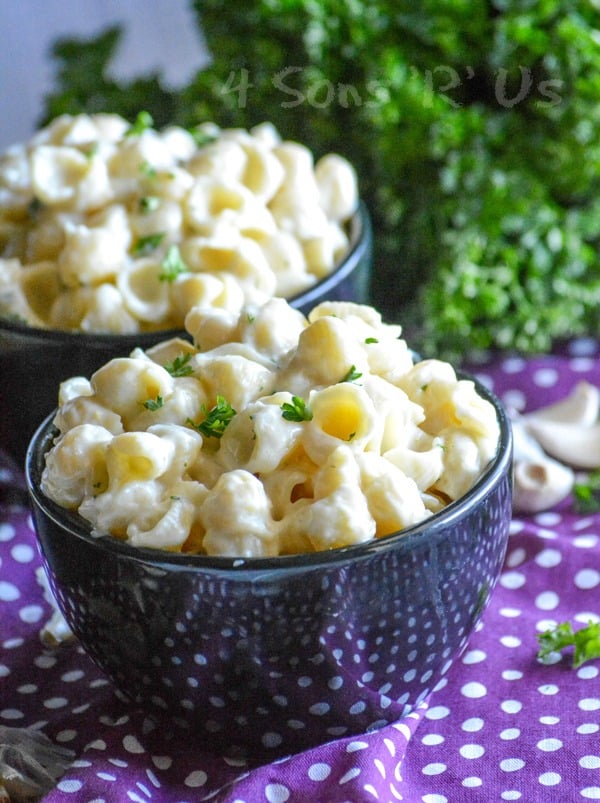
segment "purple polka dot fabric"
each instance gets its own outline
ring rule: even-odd
[[[0,654],[0,727],[38,728],[58,745],[71,749],[74,761],[45,798],[46,803],[132,801],[248,803],[403,801],[458,803],[474,801],[559,801],[600,800],[600,660],[594,660],[573,670],[568,652],[550,666],[537,661],[537,633],[561,621],[572,621],[574,628],[600,619],[600,515],[577,515],[570,497],[553,509],[531,517],[514,517],[505,565],[487,610],[462,656],[419,708],[402,720],[371,733],[338,740],[287,758],[255,764],[214,755],[207,742],[167,735],[139,710],[122,701],[98,668],[75,643],[51,650],[43,646],[38,633],[52,612],[37,573],[40,562],[35,535],[25,500],[17,494],[24,484],[20,469],[0,454]],[[583,378],[600,386],[600,364],[596,342],[579,340],[560,353],[533,359],[503,356],[469,368],[510,407],[526,412],[563,397]]]

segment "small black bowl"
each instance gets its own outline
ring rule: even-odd
[[[49,417],[31,440],[26,463],[28,486],[43,559],[59,608],[84,648],[126,696],[155,715],[202,735],[217,750],[274,757],[343,736],[368,731],[398,720],[430,694],[464,648],[489,599],[504,561],[511,517],[511,430],[506,414],[497,399],[478,383],[478,391],[495,405],[500,426],[500,441],[496,456],[473,488],[461,499],[416,526],[378,540],[323,552],[265,559],[241,559],[192,556],[130,546],[110,536],[92,537],[87,522],[48,500],[39,489],[45,455],[56,433]]]
[[[23,462],[29,441],[38,425],[57,405],[59,384],[65,379],[79,375],[88,377],[113,357],[127,356],[137,347],[144,349],[173,336],[189,337],[184,331],[174,330],[127,334],[95,334],[34,328],[0,318],[0,447],[5,448],[19,463]],[[306,314],[317,304],[326,300],[368,302],[370,275],[373,251],[372,228],[367,208],[362,202],[350,223],[350,249],[338,267],[329,275],[307,290],[290,299],[290,304]]]

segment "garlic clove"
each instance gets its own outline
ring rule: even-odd
[[[535,420],[552,421],[590,426],[597,422],[600,412],[600,389],[585,380],[578,383],[567,397],[559,401],[524,415],[523,418],[527,421]]]
[[[530,418],[525,423],[526,429],[531,436],[536,439],[547,455],[570,466],[586,469],[594,469],[600,467],[600,424],[585,426],[577,424],[546,420],[538,418]]]
[[[567,497],[574,485],[574,473],[569,467],[565,466],[554,460],[547,459],[540,462],[530,462],[520,461],[514,464],[513,512],[520,514],[531,514],[540,512],[553,507]]]

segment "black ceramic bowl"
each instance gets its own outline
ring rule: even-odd
[[[60,382],[72,376],[82,375],[87,377],[113,357],[128,356],[135,347],[147,348],[170,337],[177,336],[186,337],[186,333],[178,330],[123,335],[95,334],[39,329],[0,319],[0,447],[5,449],[21,463],[24,459],[28,443],[40,422],[56,407]],[[369,299],[369,286],[372,257],[372,231],[369,213],[362,202],[350,223],[350,250],[338,267],[328,276],[307,290],[289,300],[291,305],[306,314],[317,304],[325,300],[344,300],[367,303]]]
[[[126,696],[149,710],[202,734],[214,748],[274,755],[379,727],[406,714],[433,690],[466,644],[487,603],[504,561],[511,515],[511,427],[499,402],[479,384],[479,392],[496,406],[501,435],[497,455],[474,487],[462,498],[423,523],[402,532],[364,544],[312,554],[252,560],[183,555],[129,546],[109,536],[91,537],[86,522],[49,501],[39,490],[44,458],[55,433],[50,418],[37,430],[27,454],[27,476],[41,552],[59,608],[87,651]]]

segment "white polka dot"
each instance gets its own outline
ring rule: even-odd
[[[600,756],[594,755],[587,755],[582,757],[579,761],[580,767],[587,769],[596,769],[600,768]]]
[[[11,550],[11,556],[16,562],[23,563],[29,563],[34,559],[36,554],[34,550],[30,545],[24,544],[16,544]]]
[[[597,534],[583,534],[573,538],[572,542],[575,547],[582,549],[592,549],[596,548],[600,540]]]
[[[101,779],[109,782],[113,782],[117,780],[117,776],[111,773],[104,772],[102,771],[103,772],[98,772],[96,773],[97,777]]]
[[[476,732],[482,729],[485,723],[483,719],[474,717],[468,719],[463,722],[461,727],[463,731],[470,732]]]
[[[268,803],[284,803],[290,798],[290,792],[288,788],[281,784],[268,784],[265,788],[265,797]]]
[[[426,775],[437,775],[441,774],[446,771],[447,767],[444,763],[431,763],[426,765],[422,769],[422,773]]]
[[[562,520],[561,514],[553,511],[545,511],[536,515],[534,519],[536,523],[540,526],[550,527],[554,527],[560,524]]]
[[[439,734],[427,734],[421,740],[424,745],[429,746],[435,746],[443,743],[445,740],[443,736]]]
[[[524,358],[517,356],[511,356],[502,361],[502,369],[504,373],[509,374],[513,374],[521,372],[525,369],[527,363]]]
[[[330,705],[325,702],[320,702],[312,705],[309,709],[310,713],[317,716],[321,716],[327,713],[330,709]]]
[[[7,602],[11,602],[16,600],[20,598],[20,593],[17,587],[11,583],[4,581],[0,581],[0,601]]]
[[[582,789],[580,793],[581,797],[588,799],[596,800],[600,800],[600,787],[587,787]]]
[[[89,749],[106,750],[107,746],[106,742],[101,739],[96,739],[87,745],[85,749]]]
[[[510,758],[504,759],[500,762],[500,768],[505,772],[512,772],[517,771],[521,769],[525,766],[525,761],[521,759],[515,758]]]
[[[59,732],[56,736],[56,740],[61,743],[65,743],[73,740],[77,735],[77,731],[72,729],[66,729]]]
[[[346,783],[360,775],[361,771],[358,767],[353,767],[345,773],[342,777],[338,782],[339,785],[342,785]]]
[[[591,734],[596,733],[600,730],[600,725],[593,723],[585,723],[577,727],[577,732],[583,735],[587,735]]]
[[[559,687],[554,684],[545,684],[545,685],[538,687],[538,691],[545,696],[551,696],[556,695],[559,691]]]
[[[503,740],[513,740],[519,738],[521,732],[519,728],[509,728],[503,730],[500,734],[500,738]]]
[[[482,746],[477,744],[467,744],[460,747],[459,751],[461,756],[466,759],[475,759],[479,758],[484,755],[486,749]]]
[[[152,757],[152,762],[158,769],[163,770],[167,770],[172,766],[173,760],[171,756],[163,755],[156,755]]]
[[[205,785],[208,779],[207,773],[202,770],[197,770],[192,772],[185,778],[184,782],[186,786],[193,788],[197,788],[201,787]]]
[[[469,665],[479,663],[486,660],[487,656],[485,652],[481,650],[470,650],[463,656],[462,661],[464,664]]]
[[[522,707],[522,703],[516,700],[506,700],[501,703],[501,707],[504,712],[509,714],[518,713]]]
[[[515,618],[519,617],[522,613],[520,609],[512,608],[505,608],[500,609],[499,613],[503,616],[507,618]]]
[[[521,792],[514,790],[508,790],[501,793],[501,800],[506,800],[510,801],[514,800],[518,800],[522,797]]]
[[[486,696],[487,692],[486,688],[483,684],[473,681],[466,684],[461,687],[461,694],[466,697],[472,699],[478,699]]]
[[[521,588],[526,582],[525,575],[520,572],[512,571],[503,574],[500,578],[500,584],[505,588],[509,590],[515,590]]]
[[[427,794],[422,797],[423,803],[448,803],[448,799],[446,796],[439,794]]]
[[[442,719],[446,717],[450,714],[450,710],[444,706],[435,706],[425,711],[425,718],[432,720],[438,720]]]
[[[136,737],[131,734],[127,734],[123,739],[123,746],[127,752],[134,754],[143,754],[145,750]]]
[[[586,568],[576,573],[574,580],[575,585],[582,590],[588,590],[594,588],[600,584],[600,572],[594,569]]]
[[[515,636],[509,635],[500,637],[500,643],[504,646],[510,649],[517,648],[521,646],[521,639]]]
[[[539,783],[545,786],[554,786],[559,784],[562,779],[560,774],[553,772],[548,772],[538,776]]]
[[[309,778],[314,781],[323,781],[330,775],[331,771],[331,767],[325,763],[322,762],[313,764],[309,769],[308,774]]]
[[[556,716],[542,716],[539,720],[541,724],[550,725],[558,724],[560,722],[560,718]]]
[[[16,720],[24,718],[24,713],[17,709],[10,708],[6,709],[0,711],[0,718],[8,720]]]
[[[33,624],[39,622],[44,615],[43,609],[38,605],[28,605],[20,609],[19,613],[19,617],[25,624]]]
[[[541,368],[534,372],[533,377],[534,383],[540,387],[547,388],[553,387],[557,383],[559,376],[557,370],[553,368]]]
[[[559,550],[551,548],[546,548],[537,554],[534,560],[540,567],[547,568],[552,568],[560,564],[562,560],[562,555]]]
[[[17,691],[22,694],[35,694],[38,690],[38,686],[35,684],[25,684],[17,688]],[[0,671],[0,676],[2,674]]]
[[[346,752],[350,753],[366,749],[369,747],[368,743],[363,741],[354,741],[349,743],[346,747]]]
[[[0,542],[7,542],[13,538],[16,534],[16,530],[14,526],[10,524],[6,523],[0,523]]]
[[[61,708],[68,704],[68,700],[63,697],[54,697],[48,699],[44,701],[43,705],[47,708],[53,710]]]
[[[510,551],[507,556],[505,561],[506,565],[510,568],[514,568],[520,565],[525,561],[527,557],[527,553],[525,549],[521,547],[519,547]]]
[[[503,670],[502,675],[503,679],[510,681],[514,681],[522,679],[523,675],[523,672],[519,670],[507,669],[508,670]]]
[[[57,784],[57,788],[61,791],[68,794],[79,792],[82,788],[83,785],[81,781],[74,779],[63,779]]]
[[[263,734],[261,741],[263,745],[268,748],[274,748],[280,745],[282,741],[282,737],[279,733],[271,732],[267,732]]]
[[[63,674],[61,677],[61,681],[69,683],[77,681],[84,677],[84,672],[81,670],[73,670]]]
[[[563,744],[561,740],[551,738],[547,738],[542,740],[537,743],[537,747],[544,752],[554,752],[562,748]]]
[[[560,598],[556,592],[548,590],[541,593],[535,598],[535,605],[541,610],[548,611],[553,610],[560,604]]]
[[[475,788],[480,787],[483,783],[482,779],[475,776],[474,776],[463,779],[462,785],[467,788]]]

